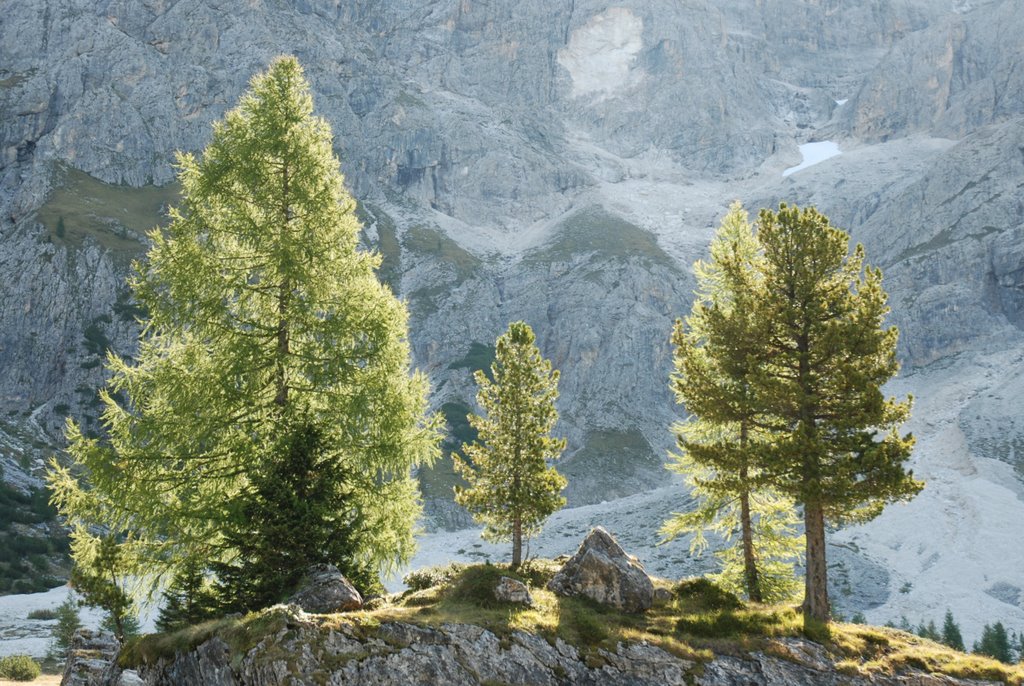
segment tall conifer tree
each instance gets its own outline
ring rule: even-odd
[[[484,537],[494,540],[513,540],[512,566],[517,567],[522,563],[522,538],[538,532],[546,518],[566,503],[560,494],[567,482],[547,461],[557,458],[566,447],[565,440],[551,437],[550,433],[559,418],[555,405],[559,372],[539,352],[532,329],[524,322],[513,322],[506,333],[497,339],[495,360],[491,367],[491,380],[480,370],[474,374],[479,389],[477,399],[485,414],[468,416],[470,423],[478,432],[477,442],[463,446],[467,460],[453,454],[456,469],[468,482],[468,488],[455,487],[456,500],[485,525]]]
[[[806,544],[806,565],[804,615],[806,623],[827,623],[830,617],[825,546],[825,521],[863,520],[877,515],[887,502],[910,498],[923,487],[905,467],[914,439],[897,431],[910,413],[911,399],[885,398],[881,387],[899,370],[896,358],[897,329],[883,326],[888,309],[880,270],[864,265],[864,249],[859,245],[850,253],[848,235],[813,208],[803,209],[781,205],[779,211],[761,210],[758,221],[758,238],[763,250],[762,294],[755,314],[766,327],[764,334],[770,356],[767,364],[757,367],[752,376],[764,429],[775,434],[769,450],[764,451],[759,464],[776,488],[803,506]]]
[[[724,566],[718,580],[731,589],[744,592],[753,602],[779,601],[797,590],[793,565],[799,550],[793,502],[777,495],[759,479],[758,452],[768,436],[758,425],[757,403],[750,380],[754,369],[765,362],[767,351],[755,310],[760,288],[759,245],[743,208],[737,201],[725,217],[710,248],[710,261],[695,263],[694,270],[699,287],[690,317],[677,323],[673,335],[675,367],[671,382],[678,402],[685,405],[691,419],[674,428],[680,449],[669,468],[683,474],[698,504],[693,511],[674,515],[660,530],[667,540],[686,533],[694,533],[692,549],[698,552],[707,546],[704,530],[712,530],[733,543],[717,553]]]
[[[344,187],[327,122],[314,115],[310,90],[297,59],[277,58],[266,73],[254,77],[239,105],[214,125],[211,142],[201,156],[178,155],[182,202],[166,231],[151,232],[152,247],[130,284],[146,314],[136,360],[108,357],[109,382],[102,393],[105,436],[92,440],[71,420],[66,432],[74,470],[53,463],[50,480],[56,503],[72,528],[75,560],[84,565],[97,554],[96,525],[123,536],[125,569],[146,578],[171,573],[187,560],[230,560],[238,553],[225,543],[225,531],[236,525],[241,499],[255,476],[268,470],[268,446],[300,417],[311,417],[322,440],[323,469],[346,469],[352,504],[360,513],[363,534],[355,558],[375,568],[388,568],[410,558],[414,548],[413,526],[421,510],[411,468],[435,459],[439,437],[434,420],[425,419],[428,384],[424,375],[410,372],[406,308],[374,275],[380,256],[357,249],[359,230],[354,201]]]

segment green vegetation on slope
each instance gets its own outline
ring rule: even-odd
[[[606,498],[628,495],[622,480],[623,476],[645,469],[651,471],[660,470],[661,463],[650,444],[639,429],[633,427],[625,429],[604,429],[589,432],[581,449],[560,464],[559,470],[571,483],[575,480],[585,478],[594,484],[593,488],[604,494]]]
[[[468,422],[469,406],[461,401],[445,402],[440,409],[446,424],[445,440],[441,444],[443,456],[431,465],[424,465],[418,472],[418,478],[422,495],[425,500],[437,499],[451,501],[453,497],[453,486],[463,486],[467,483],[455,471],[451,454],[456,451],[461,451],[461,446],[476,439],[477,433]]]
[[[464,486],[468,483],[455,472],[452,456],[453,452],[462,455],[462,445],[471,443],[477,439],[477,432],[467,420],[472,408],[462,399],[443,403],[440,409],[446,425],[445,437],[441,444],[442,452],[441,458],[432,465],[422,467],[418,473],[421,492],[426,501],[434,499],[452,502],[454,486]],[[466,369],[471,375],[480,369],[490,376],[490,365],[495,361],[495,346],[472,341],[465,355],[449,364],[448,369],[453,370]]]
[[[32,77],[37,71],[34,67],[24,72],[9,72],[5,70],[0,70],[0,74],[3,78],[0,78],[0,88],[14,88]]]
[[[61,166],[56,169],[55,188],[38,211],[37,218],[46,227],[53,242],[75,248],[80,247],[91,237],[103,248],[133,255],[143,252],[141,242],[145,233],[164,220],[167,207],[178,202],[181,186],[176,182],[163,186],[133,187],[106,183],[74,168]]]
[[[550,242],[526,255],[522,260],[527,264],[545,264],[568,261],[579,255],[589,254],[599,260],[639,258],[647,265],[658,265],[675,269],[675,262],[659,245],[655,236],[648,231],[610,213],[601,206],[592,206],[574,213],[563,222]]]
[[[41,592],[60,585],[61,581],[55,574],[64,570],[54,569],[54,559],[63,559],[68,551],[68,542],[65,536],[55,537],[35,528],[41,525],[52,524],[56,517],[56,511],[48,504],[48,491],[40,490],[25,494],[0,481],[0,594]]]
[[[381,281],[389,286],[394,293],[398,292],[401,278],[400,259],[400,247],[397,237],[396,227],[392,218],[382,209],[372,204],[357,202],[356,214],[364,229],[372,225],[375,227],[378,238],[374,247],[381,256],[382,260],[378,270],[378,275]]]
[[[441,297],[448,293],[452,288],[464,282],[473,276],[482,264],[482,260],[464,249],[440,230],[421,226],[408,229],[402,237],[402,245],[411,255],[411,259],[416,259],[420,256],[429,256],[451,271],[451,281],[413,290],[408,296],[410,308],[414,314],[427,315],[437,311]]]

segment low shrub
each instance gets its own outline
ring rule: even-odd
[[[27,655],[10,655],[0,659],[0,677],[17,681],[32,681],[41,675],[41,667],[34,659]]]
[[[46,608],[44,609],[38,609],[30,611],[27,616],[27,619],[32,620],[52,620],[57,619],[58,615],[57,610],[50,608]]]
[[[426,567],[409,572],[403,577],[403,581],[411,591],[419,591],[449,583],[455,579],[466,567],[464,563],[452,562],[445,565],[432,566]]]
[[[502,567],[489,564],[464,568],[458,576],[452,580],[445,592],[446,596],[454,600],[471,603],[479,607],[489,608],[501,605],[495,596],[494,591],[498,584],[501,577],[506,576],[519,580],[523,580],[519,576]]]
[[[743,605],[742,601],[734,594],[723,589],[706,578],[701,577],[681,580],[673,589],[673,594],[688,608],[695,610],[715,611],[740,609]]]

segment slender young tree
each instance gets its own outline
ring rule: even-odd
[[[463,446],[467,460],[453,453],[455,469],[469,483],[468,487],[455,487],[455,500],[485,525],[484,536],[491,540],[512,540],[512,566],[517,567],[522,563],[522,540],[540,530],[546,518],[566,503],[560,494],[567,482],[548,462],[557,458],[565,448],[566,440],[553,438],[550,434],[558,418],[555,406],[559,374],[539,352],[532,329],[524,322],[513,322],[506,333],[497,339],[495,360],[491,367],[491,380],[480,370],[474,376],[479,389],[477,400],[485,415],[469,415],[470,424],[478,431],[478,441]]]
[[[911,498],[923,487],[906,468],[914,438],[899,433],[899,426],[909,417],[911,399],[885,398],[881,387],[899,370],[895,355],[898,335],[896,328],[883,326],[888,310],[881,271],[864,265],[864,249],[859,245],[850,253],[848,235],[813,208],[802,209],[781,204],[778,213],[762,209],[758,221],[758,239],[763,249],[762,292],[756,315],[762,322],[770,357],[751,374],[763,429],[774,434],[769,450],[763,451],[759,465],[778,490],[803,506],[806,544],[804,624],[827,624],[830,618],[825,545],[826,521],[863,520],[879,514],[886,503]]]
[[[179,569],[169,586],[163,594],[156,625],[158,631],[168,633],[197,624],[214,616],[217,605],[211,582],[204,570],[204,565],[198,561],[189,560],[185,562]]]
[[[426,418],[428,382],[424,375],[410,372],[406,307],[374,275],[380,256],[359,250],[355,200],[345,190],[328,123],[314,114],[310,90],[297,59],[282,56],[253,80],[239,105],[213,126],[212,140],[200,157],[182,153],[177,159],[183,199],[166,230],[151,232],[152,247],[131,281],[134,296],[146,313],[136,360],[108,356],[109,382],[102,392],[104,437],[88,438],[72,420],[67,426],[71,470],[53,462],[50,479],[56,505],[72,528],[75,561],[86,565],[97,553],[96,527],[127,535],[123,565],[139,579],[165,578],[188,560],[231,561],[239,552],[226,544],[225,532],[237,527],[241,504],[253,481],[276,457],[264,449],[300,417],[311,417],[322,436],[324,468],[344,468],[351,477],[352,502],[361,514],[365,535],[352,555],[376,569],[390,569],[411,556],[420,504],[412,468],[436,458],[439,439],[436,420]]]
[[[71,584],[82,596],[84,604],[105,610],[106,614],[103,620],[102,628],[111,631],[119,641],[124,642],[125,638],[138,633],[138,625],[131,598],[125,589],[126,580],[120,559],[124,551],[114,535],[107,535],[100,538],[97,554],[91,559],[88,566],[76,564],[72,571]]]
[[[960,651],[966,650],[961,631],[959,626],[955,620],[951,610],[947,609],[942,629],[941,642],[950,647]]]
[[[64,662],[71,645],[75,632],[83,626],[79,614],[79,604],[71,591],[56,610],[57,620],[51,631],[52,640],[48,650],[48,657],[60,663]]]
[[[757,425],[758,406],[750,380],[754,369],[765,362],[766,347],[755,312],[761,284],[759,275],[760,249],[746,212],[738,202],[731,206],[711,245],[709,262],[699,261],[693,266],[699,289],[687,321],[677,321],[673,335],[675,368],[671,381],[677,399],[691,415],[688,421],[674,427],[680,451],[674,455],[670,468],[684,475],[697,506],[692,512],[674,514],[660,530],[667,540],[692,532],[691,550],[700,553],[708,546],[704,531],[712,530],[731,543],[718,553],[723,568],[717,579],[731,590],[744,592],[753,602],[778,601],[792,595],[796,589],[794,564],[800,553],[795,527],[798,523],[792,502],[779,496],[762,482],[757,464],[758,452],[768,437]]]

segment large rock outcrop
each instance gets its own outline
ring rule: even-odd
[[[626,612],[641,612],[650,608],[654,600],[654,585],[637,559],[626,554],[611,534],[601,527],[596,527],[586,537],[575,554],[564,565],[549,582],[548,588],[558,594],[565,596],[582,596]]]
[[[280,684],[330,684],[360,686],[402,684],[408,686],[478,686],[498,683],[513,686],[585,685],[650,686],[955,686],[981,684],[917,672],[867,677],[842,673],[822,647],[801,639],[776,639],[766,649],[738,655],[718,656],[704,664],[681,658],[651,644],[620,644],[613,649],[580,649],[557,638],[553,643],[535,635],[515,630],[505,639],[475,625],[453,624],[432,628],[397,622],[384,622],[374,630],[297,614],[281,608],[277,628],[252,646],[233,646],[218,635],[189,650],[148,664],[135,665],[128,677],[150,686],[276,686]],[[123,674],[116,668],[95,686],[120,686]]]
[[[118,684],[120,674],[115,662],[121,646],[118,640],[108,632],[80,629],[73,636],[65,664],[61,686],[96,686],[109,683]]]

